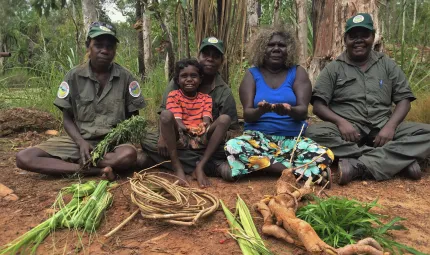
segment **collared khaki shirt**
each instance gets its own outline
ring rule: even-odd
[[[144,98],[141,93],[141,88],[130,72],[116,63],[112,63],[110,78],[99,97],[100,85],[90,67],[90,60],[85,63],[74,68],[66,74],[55,99],[54,104],[62,110],[69,110],[73,117],[82,137],[87,140],[101,139],[114,127],[119,123],[126,119],[126,111],[129,113],[137,111],[145,106]]]
[[[398,65],[383,53],[372,51],[364,72],[357,66],[351,63],[347,57],[346,52],[342,53],[337,59],[326,66],[318,77],[313,91],[311,103],[317,98],[322,99],[334,113],[356,125],[363,131],[367,133],[376,128],[381,129],[386,123],[392,115],[392,105],[397,103],[404,99],[408,99],[412,101],[416,99],[411,90],[405,75]]]
[[[213,105],[212,110],[212,115],[214,120],[223,114],[229,115],[231,119],[231,126],[238,124],[238,119],[236,105],[231,89],[227,85],[219,74],[217,74],[214,81],[214,88],[209,92],[209,96],[211,96]],[[166,103],[168,94],[172,91],[180,88],[172,79],[169,83],[164,92],[162,100],[158,113],[161,113],[161,111],[166,109]]]

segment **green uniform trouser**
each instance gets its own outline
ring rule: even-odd
[[[186,174],[191,174],[195,169],[197,163],[203,155],[206,148],[201,149],[178,149],[178,153],[179,159],[181,163]],[[168,157],[163,157],[158,154],[158,147],[157,149],[159,134],[156,132],[152,133],[148,133],[145,137],[141,144],[143,151],[147,153],[149,157],[157,163],[159,163],[171,159]],[[207,163],[204,169],[206,175],[211,176],[218,176],[216,169],[220,164],[226,161],[226,155],[224,149],[224,144],[221,144],[217,150],[212,156],[210,160]],[[171,163],[166,163],[162,165],[173,171]]]
[[[360,131],[361,139],[358,143],[352,142],[348,142],[342,139],[339,129],[335,124],[328,122],[314,124],[309,126],[306,131],[306,136],[318,143],[331,149],[337,158],[358,158],[367,168],[376,180],[386,180],[391,178],[413,162],[415,160],[421,161],[430,155],[430,125],[426,124],[409,122],[403,122],[396,128],[393,140],[381,147],[375,148],[371,146],[379,130],[373,130],[368,133],[366,133],[355,125],[353,125],[356,129]]]

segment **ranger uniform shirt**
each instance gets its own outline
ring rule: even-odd
[[[125,120],[128,113],[137,111],[145,106],[144,98],[141,93],[141,89],[138,83],[129,71],[117,64],[113,63],[110,70],[111,74],[108,82],[99,97],[98,94],[100,86],[90,66],[90,60],[85,63],[74,68],[67,73],[58,91],[54,104],[62,110],[68,110],[73,117],[82,137],[87,140],[101,139],[114,127],[119,123]]]
[[[392,115],[392,106],[405,99],[412,101],[416,99],[411,90],[405,75],[398,65],[383,53],[372,51],[364,72],[357,66],[351,63],[347,57],[346,52],[342,53],[336,60],[327,65],[318,77],[312,95],[311,104],[317,98],[323,100],[333,112],[354,124],[367,133],[371,130],[377,128],[381,129],[386,123]]]
[[[221,77],[219,74],[217,74],[214,81],[214,87],[209,93],[209,95],[212,99],[212,114],[213,120],[216,120],[220,115],[225,114],[230,116],[231,120],[231,127],[238,124],[238,119],[236,105],[233,95],[231,90]],[[164,92],[161,105],[158,112],[160,114],[162,110],[166,110],[166,104],[168,95],[171,91],[179,89],[179,86],[172,79],[166,88]]]

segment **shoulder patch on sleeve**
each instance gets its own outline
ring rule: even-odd
[[[69,94],[70,90],[69,86],[67,82],[63,81],[60,85],[57,93],[57,97],[62,99],[67,97]]]
[[[136,81],[132,81],[129,85],[129,92],[131,96],[135,97],[139,97],[141,93],[141,89],[139,83]]]

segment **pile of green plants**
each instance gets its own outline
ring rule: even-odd
[[[52,207],[57,212],[48,219],[13,241],[0,248],[0,254],[35,254],[38,246],[50,233],[60,229],[82,229],[88,232],[94,232],[99,226],[104,215],[105,210],[111,205],[113,198],[112,194],[108,190],[110,185],[108,181],[102,180],[97,185],[96,181],[89,181],[84,184],[74,184],[61,190],[58,195]],[[72,200],[66,205],[62,196],[67,194],[72,194]]]
[[[376,200],[370,203],[364,203],[354,200],[335,196],[327,199],[321,199],[315,196],[315,203],[309,204],[300,208],[297,212],[297,217],[309,223],[314,229],[322,240],[328,244],[336,248],[343,247],[349,244],[353,244],[362,239],[368,237],[374,238],[385,250],[389,250],[394,254],[401,254],[405,252],[413,254],[424,254],[412,248],[394,241],[388,232],[391,230],[406,230],[406,228],[398,222],[405,220],[404,218],[396,217],[388,221],[388,216],[372,212],[371,210],[376,207],[380,207]]]
[[[117,146],[121,144],[130,143],[140,143],[144,137],[146,133],[146,127],[147,123],[146,119],[142,116],[134,116],[120,123],[108,133],[105,137],[95,148],[91,153],[91,160],[93,165],[97,165],[97,162],[103,158],[105,154],[112,151]]]

